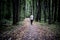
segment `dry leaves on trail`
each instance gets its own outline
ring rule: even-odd
[[[54,40],[54,36],[53,38],[54,34],[48,27],[42,26],[38,24],[37,25],[35,21],[32,26],[30,23],[30,22],[29,18],[27,18],[22,22],[24,22],[22,27],[21,27],[16,30],[14,30],[14,33],[13,31],[11,39],[14,40]]]

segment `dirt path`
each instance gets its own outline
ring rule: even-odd
[[[11,38],[8,39],[11,40],[55,40],[54,37],[54,33],[47,27],[42,26],[34,22],[33,21],[33,25],[30,24],[30,22],[29,18],[26,18],[24,21],[24,25],[21,27],[15,30],[11,33]]]

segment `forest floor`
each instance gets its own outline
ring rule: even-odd
[[[21,27],[16,28],[14,31],[11,32],[9,35],[9,37],[7,38],[7,40],[57,40],[55,39],[55,33],[48,26],[47,27],[43,25],[40,25],[40,23],[39,22],[35,22],[35,20],[31,26],[29,18],[27,18],[23,21],[23,26]],[[4,40],[6,40],[5,38]],[[9,39],[8,39],[9,38]]]

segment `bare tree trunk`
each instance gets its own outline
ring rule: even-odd
[[[46,22],[46,12],[47,8],[46,10],[47,4],[47,0],[44,0],[44,22]]]
[[[13,0],[13,23],[14,25],[18,23],[19,18],[18,17],[18,5],[19,7],[18,3],[19,5],[19,0]]]
[[[21,15],[20,17],[21,13],[21,0],[19,0],[18,12],[19,18],[19,22],[21,19]]]
[[[52,21],[53,19],[52,23],[55,23],[57,18],[57,0],[52,0]]]
[[[24,9],[23,7],[24,11],[24,19],[26,17],[25,14],[25,12],[26,0],[22,0],[24,1]]]
[[[33,6],[33,16],[34,14],[34,0],[32,0]]]
[[[41,0],[37,0],[37,12],[36,21],[41,21]]]
[[[38,1],[39,6],[38,9],[39,7],[38,14],[39,12],[38,17],[39,17],[39,21],[41,21],[41,0]]]
[[[59,0],[58,9],[58,16],[57,20],[60,24],[60,0]]]
[[[51,18],[50,7],[50,0],[48,0],[49,6],[49,10],[48,19],[48,23],[51,24]]]
[[[5,17],[6,19],[10,19],[11,17],[11,10],[10,6],[11,6],[10,2],[12,1],[8,0],[7,1],[7,13]]]
[[[1,14],[2,10],[1,12],[2,4],[2,0],[0,0],[0,27],[1,25],[2,13]]]

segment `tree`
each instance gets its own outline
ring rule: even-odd
[[[58,4],[59,2],[58,7],[58,14],[57,21],[60,22],[60,0],[58,0]]]
[[[19,0],[18,6],[18,10],[19,22],[21,19],[21,15],[20,17],[21,13],[21,0]]]
[[[57,9],[57,0],[55,0],[55,7],[54,18],[54,23],[56,21]]]
[[[37,0],[37,12],[36,21],[41,21],[41,0]]]
[[[34,0],[32,0],[33,6],[33,16],[34,14]]]
[[[0,0],[0,26],[1,24],[1,20],[2,18],[1,13],[2,11],[1,10],[2,6],[1,8],[2,0]]]
[[[6,8],[7,6],[7,13],[5,17],[6,19],[10,19],[11,17],[11,0],[7,0],[6,6],[7,4]],[[5,10],[6,10],[6,9],[5,8]]]
[[[24,0],[24,9],[23,7],[24,11],[24,18],[25,16],[25,11],[26,1]]]
[[[48,20],[48,23],[51,24],[51,15],[50,10],[51,12],[50,6],[50,2],[52,1],[48,0],[49,8]]]
[[[14,25],[18,23],[19,18],[18,17],[18,12],[19,0],[13,0],[13,23]]]
[[[46,16],[47,4],[47,0],[44,0],[44,10],[43,8],[44,12],[44,22],[46,22]]]

